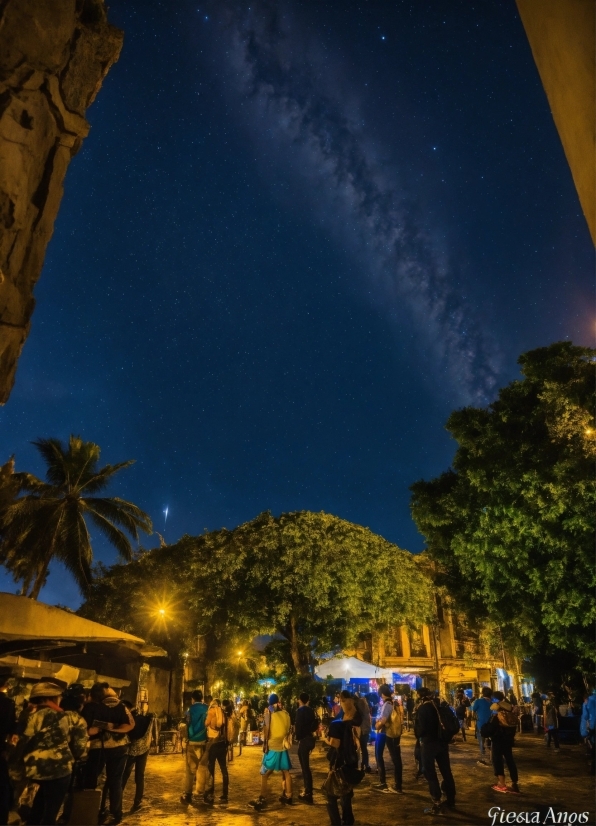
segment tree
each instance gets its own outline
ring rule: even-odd
[[[51,559],[59,559],[72,574],[82,592],[86,593],[90,586],[93,555],[87,520],[107,538],[125,560],[132,560],[133,550],[124,530],[138,542],[138,529],[151,533],[152,525],[149,516],[133,504],[117,497],[100,497],[96,495],[106,488],[116,473],[132,464],[132,460],[99,468],[100,447],[72,435],[67,446],[57,439],[40,439],[33,443],[47,466],[45,483],[29,473],[13,473],[21,494],[0,508],[0,560],[12,573],[16,581],[22,581],[22,593],[36,599],[46,580]]]
[[[488,618],[499,625],[508,645],[528,654],[550,647],[573,652],[579,664],[595,656],[593,630],[596,610],[593,598],[595,579],[593,552],[595,494],[594,467],[596,429],[594,425],[594,350],[561,342],[523,354],[519,360],[524,378],[507,385],[487,410],[469,407],[452,413],[446,427],[459,444],[451,469],[432,481],[419,481],[412,485],[412,515],[421,533],[425,536],[430,557],[439,564],[440,581],[471,618]]]
[[[268,512],[231,531],[225,529],[195,537],[184,536],[178,543],[149,552],[124,570],[109,572],[106,582],[97,581],[84,612],[125,612],[129,606],[136,606],[136,620],[123,619],[130,628],[148,623],[149,609],[138,608],[169,597],[179,604],[189,634],[201,634],[206,640],[209,660],[219,659],[219,650],[226,640],[238,638],[248,639],[257,634],[281,634],[286,640],[288,674],[308,673],[312,654],[351,644],[362,630],[382,631],[394,625],[427,622],[431,614],[431,583],[418,567],[414,557],[365,528],[327,514],[303,511],[274,517]],[[127,580],[127,599],[118,587],[121,576]],[[160,596],[150,583],[163,582],[164,594]],[[383,559],[381,570],[376,561]]]

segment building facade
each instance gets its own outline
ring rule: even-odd
[[[397,626],[386,634],[362,634],[354,649],[345,652],[394,674],[394,683],[412,688],[423,686],[438,690],[442,696],[449,697],[460,687],[477,692],[485,685],[505,691],[512,687],[518,698],[522,692],[521,677],[516,659],[505,651],[499,640],[470,628],[453,612],[439,608],[437,624],[412,629],[405,626]]]

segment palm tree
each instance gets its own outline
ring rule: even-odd
[[[133,559],[133,549],[124,529],[138,542],[138,529],[151,534],[152,524],[150,517],[135,505],[117,497],[104,498],[96,495],[105,489],[115,474],[135,461],[131,460],[99,468],[100,447],[71,434],[68,446],[57,439],[39,439],[33,443],[47,465],[45,483],[29,473],[14,473],[13,477],[22,495],[0,508],[0,560],[12,573],[15,581],[23,581],[22,594],[37,599],[47,576],[51,559],[59,559],[73,575],[82,593],[87,592],[92,580],[91,568],[93,556],[87,520],[103,533],[125,561]]]

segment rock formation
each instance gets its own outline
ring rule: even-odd
[[[0,403],[5,403],[13,386],[18,358],[29,331],[34,304],[33,289],[42,269],[46,247],[51,236],[63,192],[63,181],[69,163],[90,130],[84,113],[94,99],[109,68],[118,59],[124,34],[108,23],[103,0],[3,0],[0,4]]]

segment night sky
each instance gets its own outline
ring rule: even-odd
[[[443,427],[452,408],[485,403],[518,374],[519,353],[561,339],[592,344],[594,252],[567,164],[514,1],[346,2],[187,2],[183,0],[110,0],[109,19],[125,32],[124,49],[88,113],[92,131],[68,170],[63,202],[36,294],[38,304],[11,398],[1,412],[0,456],[16,455],[17,469],[43,473],[31,439],[76,433],[101,445],[104,462],[137,459],[109,490],[145,508],[167,540],[248,521],[262,511],[323,510],[363,525],[413,552],[424,547],[409,514],[409,484],[448,468],[455,446]],[[76,606],[81,600],[71,579],[55,565],[41,599]],[[114,562],[117,555],[99,540],[95,546],[98,558]],[[3,575],[0,588],[16,587]]]

